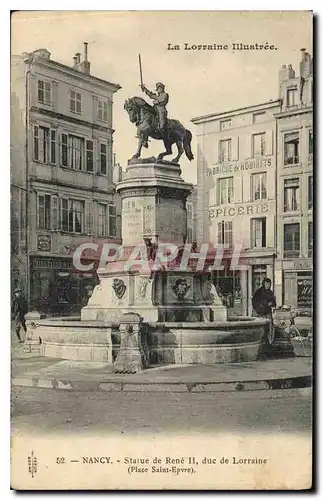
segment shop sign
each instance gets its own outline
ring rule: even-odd
[[[209,210],[209,217],[210,219],[218,217],[230,216],[232,217],[236,216],[253,215],[259,215],[265,213],[269,211],[269,207],[268,203],[261,203],[259,204],[255,204],[237,205],[232,207],[218,208],[213,208]]]
[[[295,261],[294,262],[294,268],[299,269],[312,269],[312,262],[309,258],[309,260]]]
[[[73,264],[72,261],[68,261],[59,259],[51,258],[34,258],[32,261],[33,268],[42,269],[71,269]]]
[[[242,162],[232,162],[229,164],[220,164],[213,167],[207,169],[207,174],[208,176],[224,174],[230,174],[236,172],[243,172],[259,168],[263,169],[264,168],[271,167],[273,164],[273,157],[258,157],[256,158],[251,158],[246,160]]]
[[[297,280],[297,284],[298,304],[300,306],[311,306],[312,304],[313,286],[312,277],[307,277],[303,278],[298,278]]]

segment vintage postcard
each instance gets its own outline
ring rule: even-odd
[[[313,215],[313,12],[305,11],[22,11],[12,13],[11,29],[11,488],[21,490],[306,490],[312,489]]]

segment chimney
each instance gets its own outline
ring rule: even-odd
[[[84,42],[84,61],[87,62],[88,62],[88,43],[86,42]]]
[[[77,63],[78,64],[80,64],[80,60],[81,54],[80,53],[76,53]]]
[[[295,78],[295,71],[293,69],[291,63],[290,65],[289,63],[287,72],[288,76],[288,79]]]
[[[73,59],[74,62],[73,67],[75,68],[77,64],[77,56],[74,56]]]
[[[304,78],[308,78],[313,72],[313,64],[311,55],[307,52],[305,48],[301,49],[302,54],[302,58],[300,62],[300,77]]]

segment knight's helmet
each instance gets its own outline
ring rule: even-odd
[[[165,89],[165,85],[163,83],[159,82],[157,83],[156,84],[156,89],[157,91],[160,86],[163,92]]]

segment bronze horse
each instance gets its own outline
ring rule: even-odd
[[[192,134],[178,120],[172,119],[167,119],[167,134],[164,136],[162,131],[159,130],[157,117],[153,106],[149,105],[145,100],[140,97],[134,97],[125,101],[124,108],[128,113],[130,121],[137,125],[137,134],[139,139],[138,148],[133,158],[140,158],[142,146],[148,147],[148,137],[159,140],[163,140],[166,151],[159,154],[157,159],[161,160],[164,156],[172,154],[172,146],[175,142],[178,150],[178,155],[171,162],[177,164],[184,151],[187,157],[191,162],[194,158],[191,147]]]

